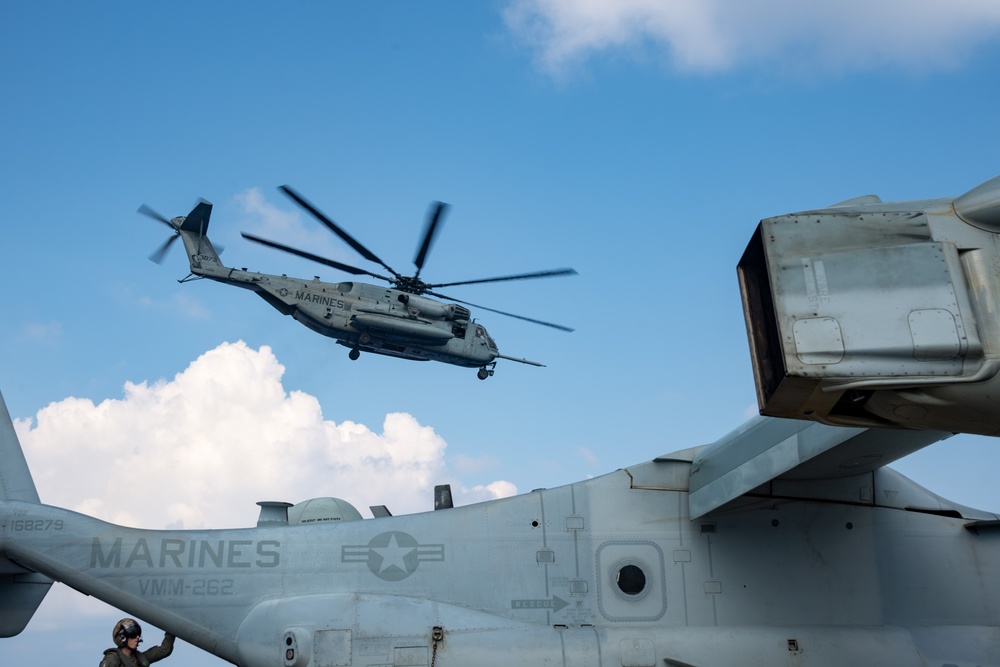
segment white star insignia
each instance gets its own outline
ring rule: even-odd
[[[385,572],[389,568],[395,566],[404,572],[408,572],[406,564],[404,560],[407,555],[414,551],[415,547],[403,547],[399,546],[394,533],[392,534],[386,547],[372,547],[372,550],[382,557],[382,562],[378,574]]]

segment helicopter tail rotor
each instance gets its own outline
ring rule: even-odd
[[[162,264],[173,243],[179,238],[179,233],[176,233],[170,237],[152,253],[149,255],[149,259],[155,263]]]
[[[155,263],[161,264],[165,258],[170,248],[179,237],[179,231],[177,226],[168,219],[144,203],[138,208],[137,212],[163,224],[167,226],[172,230],[173,234],[151,254],[149,255],[149,259]]]
[[[145,204],[141,205],[137,212],[170,227],[174,234],[149,255],[150,260],[158,264],[162,263],[170,249],[183,232],[189,232],[197,234],[200,245],[207,232],[213,204],[201,199],[192,211],[186,216],[180,216],[170,220]],[[218,248],[215,252],[221,252],[222,248]]]
[[[143,203],[138,209],[137,212],[168,226],[175,231],[176,227],[171,222],[171,221],[150,207]]]

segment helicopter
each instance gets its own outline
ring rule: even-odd
[[[1000,247],[1000,181],[998,177],[957,197],[886,203],[871,196],[761,221],[737,267],[760,413],[721,438],[567,485],[456,507],[446,484],[435,488],[434,511],[394,516],[385,505],[372,505],[369,519],[342,498],[259,502],[256,526],[216,530],[147,530],[117,525],[41,502],[7,408],[0,395],[0,638],[19,634],[56,580],[95,597],[240,667],[530,667],[691,667],[740,665],[798,667],[1000,666],[1000,514],[954,504],[893,471],[887,464],[959,432],[998,436],[1000,420],[995,404],[1000,375]]]
[[[416,361],[435,361],[468,368],[478,368],[477,376],[481,381],[493,376],[498,358],[539,367],[539,362],[502,354],[485,327],[473,319],[469,306],[570,333],[573,328],[482,306],[441,294],[437,289],[441,287],[575,275],[575,269],[565,268],[445,283],[427,283],[419,277],[449,207],[445,202],[432,202],[415,259],[416,272],[410,277],[398,273],[291,187],[283,184],[279,189],[367,260],[391,273],[389,277],[243,232],[243,238],[357,276],[367,276],[389,283],[389,287],[354,281],[333,283],[260,273],[225,266],[207,235],[213,204],[201,200],[188,215],[168,219],[144,204],[137,211],[170,227],[173,233],[149,258],[159,264],[178,237],[182,239],[189,257],[190,275],[178,282],[204,278],[251,290],[284,315],[289,315],[310,329],[350,348],[349,359],[357,361],[362,351]]]

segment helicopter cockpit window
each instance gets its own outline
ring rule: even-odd
[[[496,344],[490,336],[483,327],[477,325],[475,333],[476,337],[485,340],[485,341],[490,350],[496,350]]]

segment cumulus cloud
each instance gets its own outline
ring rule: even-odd
[[[48,322],[36,322],[25,324],[21,330],[21,340],[25,340],[35,342],[52,342],[61,338],[63,333],[62,327],[60,323],[53,321]]]
[[[318,247],[330,246],[331,234],[324,228],[310,221],[306,222],[297,209],[282,209],[271,203],[259,188],[254,187],[239,193],[234,197],[235,201],[249,217],[249,231],[264,238],[276,240],[292,246],[314,251]]]
[[[43,502],[63,506],[114,522],[146,528],[187,528],[249,526],[257,522],[257,500],[302,501],[313,497],[334,496],[348,500],[366,515],[368,505],[385,504],[396,514],[432,509],[433,485],[450,481],[459,504],[516,494],[516,487],[503,481],[468,488],[450,474],[445,460],[446,442],[432,429],[405,413],[387,414],[378,431],[351,421],[336,422],[325,418],[317,398],[299,391],[287,391],[281,383],[284,369],[267,346],[254,350],[239,342],[225,343],[198,358],[171,380],[124,384],[124,398],[94,403],[88,399],[68,398],[44,407],[32,421],[18,421],[15,425]]]
[[[236,202],[242,207],[243,211],[254,218],[262,230],[269,231],[282,235],[291,232],[301,231],[301,221],[299,215],[293,211],[285,211],[278,208],[266,200],[260,188],[253,187],[235,195]]]
[[[147,295],[140,296],[134,300],[141,307],[164,312],[175,313],[192,320],[208,320],[211,316],[211,312],[202,302],[186,293],[178,293],[163,301],[159,301]]]
[[[889,66],[918,71],[951,68],[963,62],[975,48],[1000,34],[1000,4],[993,0],[847,0],[834,3],[804,3],[799,0],[635,0],[510,0],[504,10],[504,20],[510,30],[533,49],[542,67],[551,74],[562,75],[596,54],[623,52],[633,57],[658,59],[673,70],[696,73],[714,73],[766,64],[769,69],[790,72],[860,70]]]
[[[578,451],[579,456],[585,461],[587,465],[593,467],[598,465],[599,461],[597,456],[590,448],[584,447],[580,447]]]

